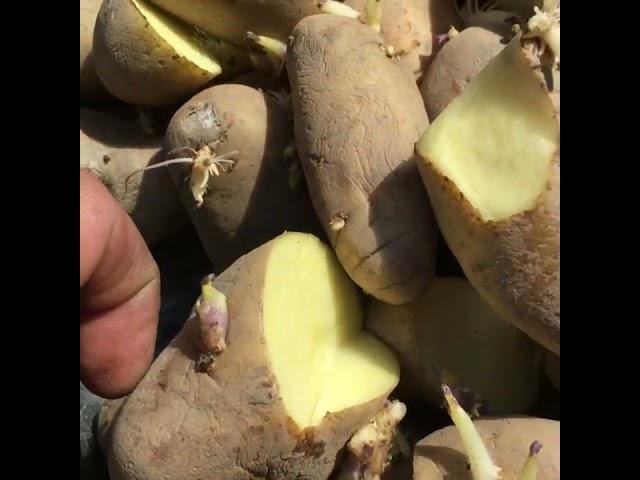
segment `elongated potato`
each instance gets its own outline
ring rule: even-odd
[[[432,202],[441,231],[469,280],[495,310],[549,350],[560,355],[560,129],[558,117],[548,93],[548,87],[539,69],[540,59],[528,48],[524,48],[518,35],[467,87],[464,92],[447,107],[421,137],[416,148],[421,157],[420,170]]]
[[[439,42],[438,37],[447,33],[452,26],[458,26],[460,21],[457,15],[452,1],[446,0],[379,0],[381,4],[381,17],[380,32],[385,42],[394,48],[399,55],[400,63],[404,66],[419,80],[432,60],[438,49]],[[361,13],[369,0],[346,0],[345,3]]]
[[[242,0],[238,1],[218,0],[150,0],[156,5],[183,20],[199,27],[221,39],[240,46],[249,46],[246,36],[247,32],[251,32],[269,37],[285,42],[296,24],[303,18],[320,12],[318,0]]]
[[[218,272],[224,269],[240,256],[287,230],[303,230],[313,232],[320,229],[308,196],[298,161],[293,150],[293,132],[288,110],[269,94],[243,85],[225,84],[212,87],[196,95],[176,112],[168,127],[165,138],[166,149],[176,157],[191,159],[199,151],[198,161],[187,165],[171,167],[172,177],[206,251]],[[220,164],[216,167],[219,176],[203,167],[208,158]]]
[[[201,89],[212,79],[229,77],[250,70],[251,64],[247,53],[168,15],[144,0],[105,0],[98,15],[94,33],[93,48],[96,68],[99,78],[113,95],[126,102],[139,105],[156,106],[170,105],[186,99]]]
[[[532,442],[537,441],[543,446],[534,458],[538,468],[538,476],[530,477],[539,480],[560,480],[560,422],[546,419],[531,417],[508,417],[504,418],[480,419],[473,422],[494,464],[500,469],[499,478],[507,480],[521,478],[519,475],[529,455]],[[466,480],[473,480],[469,465],[469,459],[459,433],[453,425],[432,433],[416,444],[414,452],[413,476],[414,480],[443,480],[447,479]]]
[[[80,109],[80,168],[87,168],[99,177],[123,207],[131,216],[148,245],[153,246],[177,233],[188,225],[188,217],[167,172],[162,170],[155,170],[131,176],[129,182],[125,183],[130,175],[150,165],[162,160],[162,138],[145,136],[135,124],[111,115],[85,109]]]
[[[342,270],[330,248],[311,235],[287,232],[243,257],[210,284],[205,282],[202,295],[185,327],[155,362],[131,396],[102,418],[112,425],[101,425],[102,440],[107,446],[111,480],[164,480],[203,480],[268,478],[289,479],[326,479],[334,468],[337,455],[355,431],[371,420],[384,404],[387,396],[397,383],[399,371],[395,358],[378,340],[363,331],[363,320],[356,289]],[[228,325],[221,337],[227,347],[210,356],[210,330],[204,330],[210,318],[216,318],[219,326]]]
[[[304,19],[295,28],[287,58],[287,68],[292,90],[296,143],[314,207],[345,270],[366,293],[388,303],[401,304],[416,299],[434,275],[437,231],[426,193],[418,175],[414,155],[414,144],[429,123],[418,88],[410,74],[399,65],[397,60],[387,57],[380,47],[382,40],[375,30],[353,19],[330,15],[316,15]]]
[[[96,74],[93,58],[92,48],[94,27],[99,10],[103,0],[80,0],[80,98],[81,102],[94,102],[103,100],[109,97],[108,93]]]
[[[488,30],[478,27],[472,27],[464,30],[450,39],[436,56],[429,66],[424,77],[421,82],[420,88],[430,121],[434,121],[453,99],[462,93],[466,87],[478,74],[505,46],[502,37]]]
[[[401,386],[404,394],[438,407],[442,404],[441,386],[444,381],[452,387],[468,389],[482,411],[492,414],[526,414],[538,402],[540,370],[534,342],[512,325],[500,318],[466,280],[458,278],[436,278],[417,301],[406,305],[395,306],[376,301],[370,303],[366,322],[367,328],[390,347],[398,357],[402,367]]]

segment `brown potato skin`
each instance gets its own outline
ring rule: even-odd
[[[149,1],[188,23],[197,26],[221,39],[239,46],[251,46],[246,37],[246,32],[250,31],[256,34],[274,38],[286,43],[288,37],[295,26],[301,19],[309,15],[320,13],[317,0],[156,0]]]
[[[131,216],[148,245],[153,246],[178,233],[188,225],[188,217],[166,170],[157,169],[132,176],[125,187],[125,180],[129,175],[149,165],[162,160],[162,138],[157,136],[147,136],[133,123],[114,116],[86,109],[80,109],[80,167],[88,169],[98,176],[122,206]]]
[[[97,76],[95,69],[92,50],[93,34],[96,18],[102,2],[101,0],[80,0],[80,102],[91,103],[98,102],[109,98],[109,94]]]
[[[445,0],[382,0],[382,9],[381,34],[386,43],[393,46],[399,52],[403,52],[400,56],[400,63],[412,73],[418,82],[440,47],[435,36],[446,34],[452,26],[459,26],[460,20],[455,11],[453,2]],[[358,11],[362,12],[368,0],[347,0],[343,2]]]
[[[111,480],[165,480],[251,480],[265,478],[297,480],[301,478],[326,479],[334,467],[337,454],[356,430],[369,421],[384,404],[385,396],[326,417],[318,427],[301,431],[290,419],[278,394],[276,379],[271,369],[262,326],[262,298],[267,260],[275,239],[241,258],[215,280],[214,287],[226,295],[229,317],[226,350],[217,358],[212,375],[196,372],[194,367],[198,354],[198,328],[193,314],[178,335],[156,360],[146,376],[122,406],[117,415],[109,415],[116,420],[109,434],[104,437],[109,443],[107,450]]]
[[[388,58],[378,46],[383,42],[375,31],[356,20],[332,15],[318,15],[303,19],[295,28],[287,57],[287,69],[292,91],[296,143],[315,210],[343,267],[355,282],[367,293],[383,301],[394,304],[406,303],[417,298],[433,276],[435,269],[437,230],[426,193],[418,175],[413,146],[429,123],[417,85],[395,59]],[[336,232],[329,224],[338,216],[346,217],[344,227]]]
[[[203,205],[197,207],[185,178],[189,175],[190,165],[171,166],[170,173],[208,255],[217,271],[221,271],[242,255],[287,230],[313,233],[320,230],[302,177],[298,187],[293,190],[289,184],[289,167],[298,159],[285,157],[285,149],[294,141],[289,111],[280,105],[268,94],[244,85],[226,84],[211,87],[196,95],[175,113],[165,135],[166,151],[178,151],[174,156],[189,157],[184,147],[198,148],[218,140],[222,142],[215,148],[218,155],[237,151],[235,167],[229,172],[210,178]]]
[[[447,42],[435,57],[429,66],[420,84],[420,89],[431,122],[444,110],[451,101],[457,97],[478,74],[505,46],[502,37],[490,31],[480,27],[471,27],[464,30]]]
[[[104,0],[96,21],[93,42],[94,61],[98,76],[112,95],[127,103],[149,106],[166,106],[182,101],[199,90],[215,76],[203,70],[185,58],[177,55],[171,46],[154,31],[144,17],[130,0]]]
[[[477,211],[450,180],[437,171],[427,159],[419,162],[420,171],[430,197],[440,229],[471,283],[497,312],[547,349],[560,356],[560,161],[559,151],[549,166],[548,184],[532,209],[499,222],[484,222]]]
[[[500,477],[505,480],[516,480],[528,456],[530,444],[535,440],[539,441],[543,446],[536,458],[539,466],[538,480],[560,480],[560,421],[531,417],[512,417],[474,420],[474,423],[495,465],[501,468]],[[471,472],[467,466],[467,457],[458,432],[454,426],[449,426],[431,434],[416,444],[414,452],[413,480],[443,480],[447,479],[464,480],[472,480]]]

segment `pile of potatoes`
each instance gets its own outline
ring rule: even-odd
[[[540,0],[300,0],[80,0],[80,167],[96,174],[129,213],[150,247],[180,241],[180,232],[193,227],[210,262],[212,274],[203,279],[201,293],[181,331],[158,356],[137,388],[127,397],[105,403],[99,419],[99,434],[112,480],[323,479],[556,479],[560,477],[559,413],[554,412],[560,392],[560,238],[559,1]]]

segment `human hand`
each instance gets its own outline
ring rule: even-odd
[[[80,174],[80,379],[89,390],[106,398],[117,398],[130,393],[145,374],[153,358],[160,305],[160,278],[158,268],[145,243],[132,220],[97,178],[87,171],[81,169]]]

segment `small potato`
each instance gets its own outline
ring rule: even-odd
[[[192,98],[175,113],[168,127],[165,138],[166,149],[175,157],[183,158],[184,166],[171,167],[172,177],[206,251],[217,271],[224,269],[239,257],[285,231],[290,230],[315,232],[319,230],[293,146],[293,131],[288,110],[272,95],[244,85],[226,84],[211,87]]]
[[[415,77],[419,81],[437,51],[441,36],[447,33],[452,26],[458,27],[460,20],[456,13],[453,1],[445,0],[380,0],[381,6],[381,27],[380,32],[387,45],[392,46],[399,55],[400,63],[408,69]],[[370,0],[346,0],[345,3],[361,13]]]
[[[542,448],[535,458],[539,470],[536,480],[560,480],[560,422],[546,419],[530,417],[509,417],[507,418],[479,419],[473,422],[494,464],[500,469],[499,478],[506,480],[517,479],[529,455],[530,446],[535,440],[542,444]],[[416,444],[414,452],[413,476],[414,480],[473,480],[472,474],[469,468],[468,457],[458,431],[453,425],[431,434]]]
[[[367,293],[385,302],[399,304],[415,300],[433,277],[435,269],[437,230],[427,196],[418,174],[414,154],[414,144],[429,123],[418,88],[411,75],[394,59],[385,54],[381,37],[375,30],[355,19],[331,15],[315,15],[303,19],[294,30],[287,58],[287,70],[292,90],[296,143],[314,207],[343,267],[355,282]]]
[[[488,30],[478,27],[472,27],[464,30],[449,40],[435,57],[428,68],[420,86],[421,93],[426,107],[429,118],[432,122],[445,109],[452,100],[456,98],[489,62],[503,49],[505,44],[502,37]]]
[[[98,15],[94,32],[93,47],[96,70],[100,79],[113,95],[126,102],[138,105],[153,106],[166,106],[182,101],[200,90],[214,78],[236,75],[250,69],[251,65],[248,54],[168,15],[144,0],[105,0]]]
[[[135,124],[114,116],[86,109],[80,109],[80,168],[85,168],[97,175],[132,218],[148,245],[153,246],[177,233],[188,225],[188,217],[177,195],[168,173],[161,169],[140,173],[135,173],[161,160],[162,137],[146,136]]]
[[[144,379],[126,400],[106,408],[100,422],[100,439],[106,450],[112,480],[173,480],[328,479],[346,442],[385,407],[387,397],[398,382],[399,369],[396,359],[378,340],[363,331],[363,321],[357,291],[340,266],[330,248],[311,235],[287,232],[241,258],[221,275],[203,283],[202,294],[182,331],[154,362]]]
[[[103,0],[80,0],[80,98],[81,102],[97,102],[105,99],[109,97],[108,93],[96,74],[93,58],[92,48],[94,27],[99,10]]]

